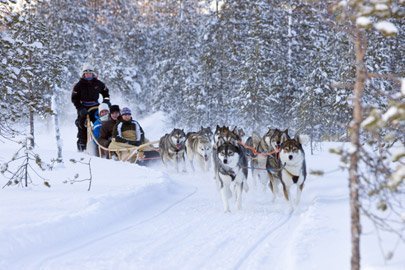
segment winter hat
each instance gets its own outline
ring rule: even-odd
[[[118,105],[111,105],[110,108],[110,113],[119,112],[120,112],[120,109]]]
[[[121,115],[131,115],[131,110],[129,108],[125,107],[121,110]]]
[[[83,63],[82,71],[83,75],[85,73],[93,73],[93,75],[96,75],[94,69],[95,68],[91,65],[87,63],[85,63],[84,65]]]
[[[85,71],[94,71],[94,70],[93,66],[88,63],[84,63],[82,67],[83,74]]]
[[[100,112],[104,110],[110,111],[108,104],[104,103],[101,103],[98,108],[99,113]]]

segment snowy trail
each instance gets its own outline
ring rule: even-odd
[[[40,269],[55,269],[53,264],[59,265],[58,260],[72,253],[76,253],[89,248],[92,248],[92,246],[96,245],[100,242],[107,242],[112,240],[108,240],[118,235],[122,234],[126,234],[132,230],[136,230],[138,227],[151,222],[155,219],[167,212],[172,208],[179,204],[190,197],[196,193],[197,189],[196,189],[185,196],[181,198],[176,201],[171,202],[171,204],[160,210],[154,214],[152,213],[148,213],[153,215],[149,217],[142,217],[145,219],[138,221],[136,223],[128,226],[121,229],[110,232],[102,235],[95,238],[88,238],[83,241],[81,245],[77,245],[57,254],[54,254],[43,259],[38,263],[37,263],[31,268]],[[129,222],[127,221],[122,223],[125,224]]]
[[[41,254],[33,254],[29,258],[21,260],[16,266],[21,269],[109,269],[113,268],[118,269],[189,269],[193,268],[210,269],[249,269],[260,267],[265,262],[271,263],[273,269],[285,269],[283,264],[279,268],[275,262],[280,262],[280,255],[288,251],[288,235],[293,235],[285,229],[295,227],[290,224],[298,222],[295,214],[290,212],[287,205],[281,201],[272,206],[270,193],[249,191],[258,196],[252,197],[245,193],[244,210],[226,214],[222,213],[222,204],[211,174],[194,174],[190,180],[190,174],[170,176],[177,180],[168,179],[169,182],[174,181],[176,192],[160,201],[155,202],[136,213],[125,218],[118,223],[99,232],[79,235],[73,243],[67,243],[55,251],[50,246],[47,252],[41,251]],[[150,196],[160,195],[160,192],[151,192]],[[122,263],[117,264],[117,256],[121,258]],[[106,208],[105,216],[110,213]],[[149,197],[148,202],[153,201]]]

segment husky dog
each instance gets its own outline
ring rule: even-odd
[[[246,154],[248,161],[249,166],[251,169],[251,173],[253,176],[254,168],[253,163],[253,159],[257,158],[256,154],[255,153],[257,148],[259,144],[261,139],[259,134],[253,131],[252,136],[251,136],[246,139],[245,145],[247,146],[246,150]],[[256,182],[253,182],[254,186],[256,186]]]
[[[228,128],[230,127],[224,126],[220,127],[218,124],[214,133],[214,140],[213,151],[214,169],[215,175],[214,173],[214,178],[217,179],[217,175],[216,173],[218,170],[217,165],[218,167],[217,150],[221,145],[222,143],[227,142],[228,142],[236,146],[238,146],[238,141],[240,141],[240,137],[236,132],[236,128],[232,131]]]
[[[188,132],[186,135],[187,139],[190,135],[196,135],[196,134],[204,136],[206,136],[211,142],[213,138],[213,133],[210,127],[203,128],[205,127],[201,126],[200,130],[197,132]]]
[[[211,129],[211,127],[206,127],[205,129],[202,125],[201,128],[199,132],[198,132],[199,134],[204,136],[209,139],[210,142],[212,142],[213,138],[213,133]]]
[[[237,135],[238,136],[240,141],[242,141],[242,140],[246,134],[243,129],[244,128],[239,128],[235,127],[233,131],[233,133]]]
[[[186,172],[185,155],[185,144],[186,136],[184,130],[174,128],[169,134],[165,134],[161,139],[160,137],[159,145],[161,158],[163,162],[166,166],[168,162],[172,161],[175,163],[176,171],[179,172],[179,163],[183,163],[183,172]]]
[[[218,147],[216,147],[220,137],[224,138],[227,137],[227,134],[230,133],[229,127],[225,126],[220,127],[218,124],[214,133],[214,145],[216,149]]]
[[[189,159],[192,170],[195,171],[194,160],[196,160],[202,170],[207,172],[209,170],[211,162],[211,158],[212,146],[211,142],[209,138],[205,132],[201,132],[203,129],[199,132],[193,133],[188,133],[186,144],[186,150],[188,159]]]
[[[269,185],[271,190],[274,195],[273,199],[275,199],[278,193],[278,186],[280,182],[279,172],[281,168],[278,155],[275,151],[279,150],[283,138],[288,138],[288,129],[282,131],[278,129],[273,129],[269,128],[267,132],[261,139],[256,149],[259,154],[254,158],[252,162],[253,172],[253,179],[257,182],[262,183],[264,188]]]
[[[256,132],[253,132],[251,136],[246,139],[245,145],[247,145],[250,149],[246,149],[248,150],[247,152],[248,156],[249,156],[253,157],[255,154],[254,152],[257,148],[261,140],[261,139],[260,135]],[[251,149],[255,149],[253,150],[249,150]]]
[[[221,195],[225,212],[230,212],[228,199],[232,197],[231,184],[232,182],[234,185],[234,195],[236,198],[237,209],[242,209],[242,191],[248,192],[247,177],[248,172],[247,167],[247,161],[244,150],[241,146],[235,145],[230,142],[224,141],[223,137],[219,137],[219,146],[217,149],[217,154],[216,158],[218,163],[216,174],[218,175],[217,182]]]
[[[306,178],[306,169],[305,154],[301,142],[300,136],[296,135],[293,139],[288,138],[284,138],[281,146],[281,150],[279,154],[281,163],[283,167],[280,174],[285,199],[291,203],[289,190],[292,185],[297,185],[297,190],[296,205],[298,205],[304,185]]]

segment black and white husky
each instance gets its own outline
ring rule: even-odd
[[[220,192],[225,212],[230,212],[229,204],[228,200],[234,195],[236,199],[237,210],[242,208],[242,190],[248,191],[247,178],[248,173],[247,164],[247,159],[243,147],[224,140],[222,137],[219,137],[219,145],[216,152],[217,166],[216,168],[217,182]],[[233,191],[230,189],[233,184]]]
[[[200,169],[206,172],[210,170],[212,155],[212,144],[209,137],[206,133],[200,132],[190,133],[187,135],[186,146],[187,157],[190,163],[192,170],[195,172],[194,161],[196,161]]]
[[[301,142],[300,136],[296,135],[293,139],[290,138],[284,139],[281,145],[281,150],[279,154],[282,167],[281,173],[280,175],[285,199],[291,203],[290,190],[291,186],[296,185],[297,187],[296,205],[298,205],[304,185],[306,178],[306,169],[305,154]]]
[[[166,166],[170,162],[174,162],[175,166],[177,172],[179,172],[179,163],[182,163],[183,168],[183,172],[186,172],[185,153],[185,147],[186,135],[184,130],[174,128],[169,134],[166,134],[160,139],[159,144],[160,153],[162,161]]]

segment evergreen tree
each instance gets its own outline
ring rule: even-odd
[[[52,56],[49,47],[49,41],[51,37],[39,17],[35,5],[29,1],[24,1],[22,4],[22,10],[18,13],[13,14],[13,19],[6,26],[6,33],[10,38],[12,46],[8,51],[16,51],[9,54],[5,60],[13,68],[13,73],[9,73],[7,80],[9,83],[7,96],[11,99],[11,103],[19,107],[17,115],[29,115],[30,139],[32,146],[34,146],[34,113],[40,116],[47,116],[51,111],[51,99],[52,93],[50,88],[51,80],[53,79],[52,66],[55,60]]]
[[[0,7],[0,59],[1,57],[0,66],[0,112],[0,136],[4,137],[8,137],[16,132],[10,125],[11,123],[19,121],[21,119],[22,115],[20,111],[21,97],[18,93],[15,92],[14,81],[17,77],[20,70],[16,61],[20,52],[20,51],[14,49],[16,42],[11,35],[9,29],[12,25],[17,23],[17,18],[13,11],[13,6],[16,1],[6,0],[2,0]]]

